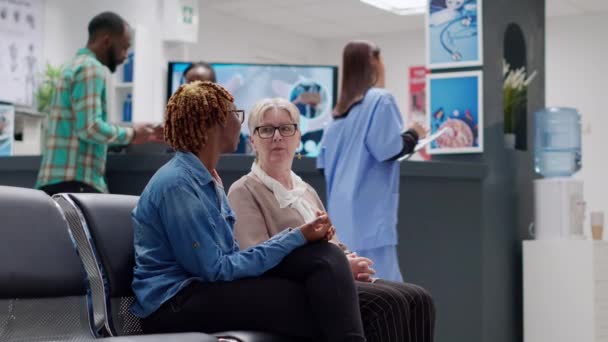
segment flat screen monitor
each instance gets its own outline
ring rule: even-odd
[[[217,82],[226,88],[234,96],[237,108],[246,110],[246,118],[241,130],[241,139],[237,152],[251,154],[252,150],[248,143],[249,130],[247,126],[248,113],[256,102],[262,98],[275,97],[282,97],[294,102],[300,111],[300,127],[302,134],[302,142],[297,150],[304,156],[316,157],[318,153],[318,145],[323,133],[323,128],[331,119],[331,114],[336,101],[337,83],[337,66],[299,65],[223,63],[212,63],[217,78]],[[189,66],[191,62],[170,62],[168,69],[168,80],[167,99],[171,96],[184,81],[183,72]]]

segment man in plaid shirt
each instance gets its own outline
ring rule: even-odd
[[[122,145],[162,141],[162,128],[151,124],[135,124],[130,128],[107,123],[105,79],[106,75],[105,66],[112,72],[126,59],[131,39],[128,24],[117,14],[110,12],[104,12],[93,18],[88,27],[89,37],[87,47],[79,50],[77,54],[62,70],[62,76],[56,85],[52,108],[48,121],[46,150],[43,156],[36,186],[50,195],[61,192],[108,192],[104,176],[108,145]]]

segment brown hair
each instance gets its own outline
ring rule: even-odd
[[[337,117],[344,115],[350,108],[354,104],[362,99],[368,89],[372,87],[376,81],[376,76],[371,61],[372,56],[378,57],[380,51],[373,43],[366,41],[351,41],[343,48],[342,74],[340,94],[333,114]]]
[[[194,81],[194,82],[182,85],[170,98],[166,110],[164,131],[165,141],[176,150],[197,153],[207,142],[207,132],[215,124],[225,124],[227,115],[234,100],[233,96],[224,88],[218,84],[206,81]]]

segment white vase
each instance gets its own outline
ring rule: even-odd
[[[505,133],[504,136],[504,140],[505,148],[510,149],[514,149],[515,147],[516,138],[514,133]]]

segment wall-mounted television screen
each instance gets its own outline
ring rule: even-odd
[[[323,128],[331,119],[331,114],[336,101],[337,83],[337,67],[332,66],[265,64],[220,63],[212,63],[217,78],[217,82],[226,88],[235,98],[237,108],[246,110],[246,117],[241,132],[241,140],[237,153],[252,153],[248,140],[249,130],[247,126],[248,112],[259,99],[270,97],[281,97],[286,98],[296,104],[300,111],[300,127],[302,134],[302,142],[298,150],[303,156],[316,157],[318,153],[318,145],[323,133]],[[168,67],[167,98],[171,96],[184,81],[183,72],[189,66],[191,62],[170,62]]]

